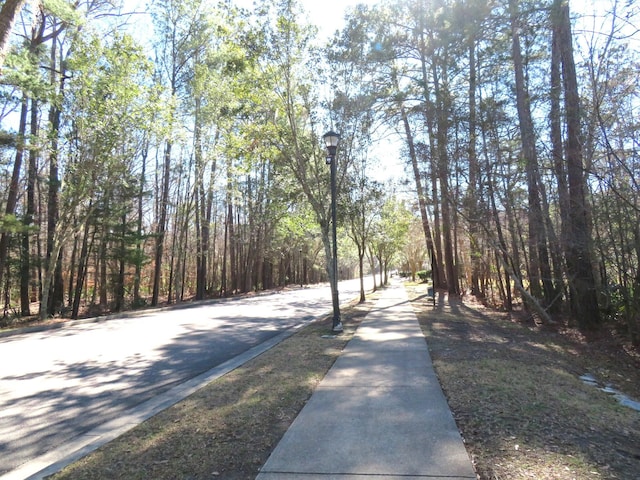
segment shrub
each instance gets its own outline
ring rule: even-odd
[[[431,279],[432,272],[429,270],[421,270],[416,273],[416,274],[420,280],[424,283]]]

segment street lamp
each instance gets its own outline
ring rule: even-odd
[[[331,185],[331,210],[332,232],[332,241],[333,245],[330,272],[330,279],[333,308],[333,321],[332,332],[343,332],[343,327],[340,315],[338,292],[338,278],[337,274],[338,270],[337,255],[337,234],[336,227],[337,223],[336,194],[336,154],[339,141],[340,135],[332,131],[328,131],[323,137],[327,148],[328,154],[326,158],[326,163],[330,165]]]

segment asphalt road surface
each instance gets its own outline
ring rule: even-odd
[[[147,311],[135,317],[72,325],[63,328],[0,338],[0,477],[25,463],[121,415],[128,410],[266,341],[284,331],[324,315],[331,310],[330,288],[326,285],[214,302],[192,304],[159,311]],[[344,302],[359,296],[359,281],[340,282],[340,301]]]

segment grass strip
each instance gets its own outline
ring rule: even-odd
[[[57,480],[81,479],[86,480],[149,480],[175,479],[188,480],[220,478],[235,480],[254,479],[275,446],[311,395],[314,389],[335,361],[373,304],[371,294],[368,302],[341,309],[345,331],[335,338],[321,338],[331,330],[331,317],[309,325],[271,349],[133,429],[49,478]]]
[[[578,335],[541,327],[515,316],[488,310],[476,303],[440,300],[435,307],[427,300],[425,285],[407,286],[427,340],[435,369],[481,480],[568,479],[640,479],[640,413],[620,405],[612,396],[582,382],[579,377],[589,371],[604,383],[611,383],[635,399],[640,397],[640,362],[631,356],[622,354],[619,346],[605,340],[587,342]]]
[[[619,405],[612,396],[582,382],[578,377],[589,372],[603,384],[610,384],[633,398],[640,398],[640,363],[636,357],[608,341],[587,342],[578,335],[540,327],[509,314],[490,311],[475,303],[438,300],[436,307],[428,301],[424,284],[406,286],[427,340],[434,366],[481,480],[568,479],[638,479],[640,470],[640,413]],[[330,318],[305,328],[277,346],[55,475],[54,479],[112,480],[159,479],[254,479],[266,459],[371,308],[372,301],[344,310],[346,333],[334,339],[320,338],[330,330]]]

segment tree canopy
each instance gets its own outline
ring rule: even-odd
[[[414,274],[417,268],[431,270],[436,288],[451,295],[472,294],[486,303],[509,310],[521,305],[545,323],[566,314],[585,331],[615,320],[640,344],[640,229],[638,137],[638,7],[631,2],[603,1],[593,13],[581,3],[564,0],[384,0],[348,7],[341,28],[324,40],[296,0],[259,1],[251,11],[226,1],[215,4],[201,0],[154,0],[145,12],[127,12],[128,2],[96,1],[17,2],[6,0],[0,10],[0,92],[0,181],[2,185],[0,233],[0,286],[5,319],[113,310],[328,280],[331,248],[330,178],[321,134],[330,129],[341,133],[337,167],[338,225],[343,252],[338,273],[343,277],[400,269]],[[404,183],[387,184],[384,165],[405,165]]]

